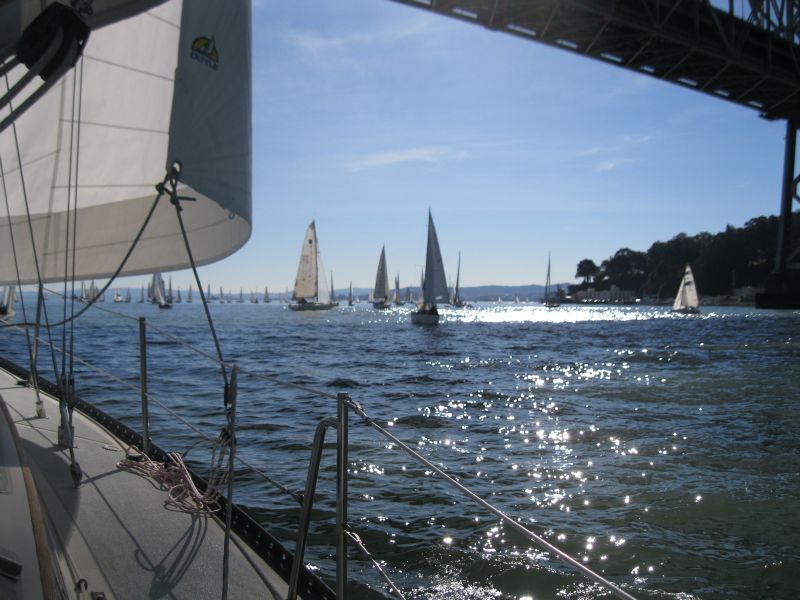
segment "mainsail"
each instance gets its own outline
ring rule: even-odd
[[[429,212],[428,235],[423,293],[424,302],[430,304],[435,304],[439,302],[447,302],[449,299],[449,293],[446,280],[446,276],[438,240],[435,228],[430,211]]]
[[[385,246],[383,246],[381,252],[378,264],[376,276],[375,285],[373,292],[373,301],[378,303],[382,302],[385,303],[389,297],[389,285],[388,274],[386,265],[385,250]]]
[[[181,202],[182,214],[196,264],[205,264],[225,257],[246,243],[251,231],[250,22],[251,3],[247,0],[223,2],[170,0],[147,12],[92,32],[81,62],[0,136],[0,159],[10,218],[0,224],[0,256],[13,256],[10,239],[14,238],[20,282],[56,281],[68,274],[76,279],[108,277],[116,272],[141,228],[157,194],[155,188],[172,164],[181,163],[177,194],[195,201]],[[189,262],[174,207],[163,197],[120,275],[130,275],[185,268]],[[135,2],[94,2],[108,7],[107,21],[117,8],[121,17],[143,8],[125,8]],[[14,261],[0,261],[0,282],[18,282]],[[9,73],[10,86],[24,74],[20,66]],[[1,11],[4,17],[10,5],[4,4]],[[28,231],[28,209],[33,235]]]
[[[318,267],[317,260],[318,256],[316,231],[314,220],[308,226],[301,250],[301,253],[292,297],[295,301],[304,298],[315,298],[318,294]]]
[[[685,268],[684,274],[673,304],[672,311],[695,312],[699,309],[699,300],[695,285],[692,270],[688,264]]]

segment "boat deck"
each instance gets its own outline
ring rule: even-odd
[[[39,496],[53,560],[57,561],[63,573],[63,585],[70,597],[141,598],[222,598],[224,527],[213,516],[188,514],[166,507],[167,491],[151,479],[117,468],[117,464],[125,455],[125,445],[102,427],[75,410],[74,414],[75,454],[84,476],[78,489],[74,487],[70,473],[69,453],[56,445],[59,420],[58,401],[42,392],[46,418],[36,417],[35,392],[6,371],[0,369],[0,396],[15,427],[24,456],[22,467],[17,462],[10,428],[0,419],[0,549],[0,566],[9,567],[12,573],[0,574],[0,598],[32,598],[43,597],[23,476],[26,462]],[[233,534],[230,545],[228,598],[286,598],[287,587],[283,579]],[[86,580],[86,592],[78,595],[75,591],[79,580]],[[15,578],[15,565],[23,566]]]

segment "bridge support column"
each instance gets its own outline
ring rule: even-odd
[[[793,268],[792,261],[791,234],[793,201],[800,199],[798,195],[798,187],[800,176],[795,176],[796,148],[798,122],[791,117],[787,122],[780,218],[774,270],[765,283],[765,292],[756,296],[756,306],[760,308],[778,308],[793,309],[800,308],[800,270]]]

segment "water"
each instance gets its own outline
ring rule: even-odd
[[[800,593],[800,510],[800,448],[796,437],[800,422],[800,313],[706,306],[701,317],[675,316],[662,307],[565,307],[548,310],[538,305],[485,303],[462,311],[446,311],[439,327],[411,326],[407,308],[375,313],[368,304],[321,313],[294,313],[276,303],[212,305],[225,357],[245,369],[332,392],[347,391],[374,419],[484,498],[640,598],[796,598]],[[353,417],[350,435],[350,523],[408,598],[455,599],[606,598],[610,596],[513,532]],[[150,390],[162,403],[211,436],[222,426],[222,381],[219,369],[169,336],[175,335],[212,355],[215,351],[198,303],[163,311],[149,305],[105,304],[105,308],[148,319]],[[294,491],[303,488],[314,429],[321,418],[336,415],[333,401],[242,374],[239,384],[239,452],[251,463]],[[92,309],[76,325],[76,354],[120,378],[113,382],[78,364],[77,393],[139,429],[137,322]],[[236,498],[291,549],[299,510],[292,499],[243,468],[238,471]],[[307,558],[325,578],[333,576],[334,450],[332,432],[326,449]],[[152,435],[163,448],[184,450],[199,438],[157,406],[152,408]],[[351,553],[349,598],[385,598],[380,581],[354,548]],[[19,333],[2,332],[0,351],[22,361]],[[203,470],[208,462],[208,444],[200,443],[188,455]],[[60,309],[50,301],[51,321]]]

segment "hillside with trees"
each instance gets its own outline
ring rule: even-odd
[[[692,237],[682,233],[666,242],[656,242],[645,252],[622,248],[598,265],[591,259],[582,259],[577,266],[576,277],[583,280],[580,284],[570,287],[570,294],[591,288],[601,291],[615,286],[620,289],[634,291],[641,297],[667,299],[674,295],[686,264],[691,264],[699,294],[709,296],[731,295],[734,289],[749,286],[756,288],[763,287],[766,277],[773,269],[778,233],[778,216],[761,217],[749,220],[741,229],[730,225],[719,234],[700,233]],[[794,213],[792,224],[792,247],[797,247],[800,240],[800,213]]]

